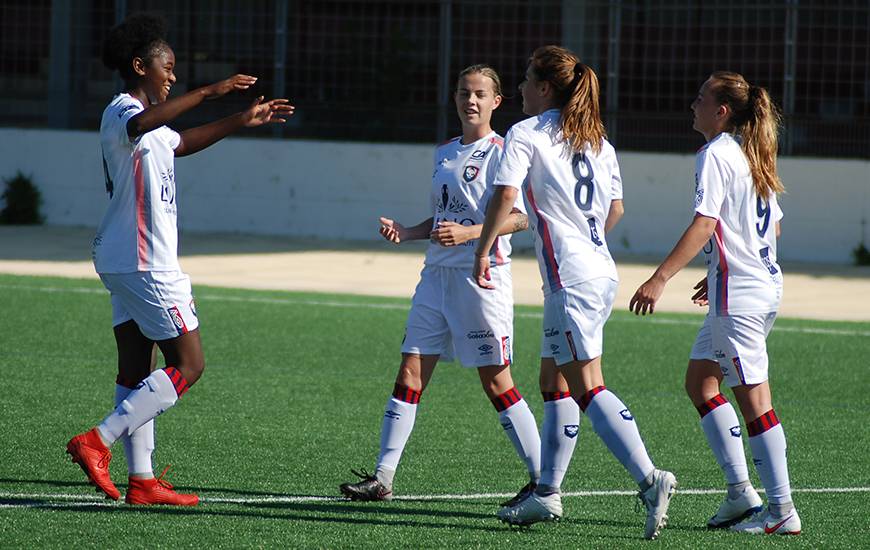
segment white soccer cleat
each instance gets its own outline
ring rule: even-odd
[[[497,515],[500,520],[511,525],[526,526],[539,522],[560,520],[562,513],[561,497],[559,493],[544,496],[533,493],[515,505],[501,508]]]
[[[733,499],[726,497],[719,507],[715,515],[708,520],[707,527],[713,529],[717,529],[730,527],[763,510],[762,501],[759,495],[752,486],[748,486],[744,490],[737,498]]]
[[[667,512],[671,497],[675,492],[677,485],[676,477],[671,472],[655,469],[653,475],[653,484],[646,491],[637,494],[647,509],[647,516],[643,538],[652,540],[657,538],[661,529],[666,526],[668,517]]]
[[[796,510],[792,510],[783,518],[779,518],[772,516],[769,512],[765,510],[754,515],[746,521],[730,527],[732,531],[743,533],[758,534],[799,535],[801,532],[801,522]]]

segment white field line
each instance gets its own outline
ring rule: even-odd
[[[111,507],[120,505],[121,501],[110,501],[98,495],[85,495],[65,493],[38,493],[6,492],[0,491],[0,501],[7,499],[20,499],[24,502],[0,503],[0,508],[35,508],[82,507]],[[342,502],[348,500],[338,496],[287,496],[235,497],[203,496],[200,501],[205,504],[290,504],[328,502]],[[479,493],[475,494],[405,495],[393,497],[398,501],[468,501],[502,499],[512,497],[514,493]],[[634,496],[638,491],[620,490],[598,490],[596,491],[575,491],[561,493],[563,497]],[[833,488],[793,488],[792,493],[863,493],[870,492],[870,487],[838,487]],[[721,489],[678,489],[679,495],[719,495],[725,492]]]
[[[196,293],[197,300],[223,302],[246,303],[258,303],[276,305],[294,305],[359,309],[406,310],[410,307],[406,304],[399,304],[368,302],[348,302],[328,300],[316,300],[300,298],[277,298],[249,296],[228,296],[213,294],[206,292]],[[777,332],[845,336],[870,337],[870,331],[822,328],[818,327],[802,327],[780,326],[775,325],[773,331]],[[20,285],[6,285],[0,284],[0,289],[40,291],[39,292],[96,294],[106,295],[107,291],[95,288],[34,286]],[[608,322],[641,322],[653,324],[700,327],[700,320],[687,320],[652,317],[648,318],[638,318],[612,319]],[[514,317],[529,319],[542,319],[544,314],[536,312],[517,312]]]

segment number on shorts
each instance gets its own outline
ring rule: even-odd
[[[574,192],[575,201],[580,210],[587,211],[591,209],[594,191],[594,174],[591,164],[584,154],[578,153],[573,156],[572,163],[574,175],[577,179]],[[581,160],[585,168],[586,175],[583,174],[580,168]]]
[[[761,197],[757,197],[757,215],[760,220],[756,225],[757,232],[760,237],[764,237],[769,225],[771,210],[769,202],[765,203]]]

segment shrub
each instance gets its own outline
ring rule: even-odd
[[[852,254],[854,259],[855,265],[860,266],[865,266],[870,265],[870,252],[862,241],[854,250],[853,248]]]
[[[30,177],[19,171],[13,178],[4,180],[5,188],[2,197],[5,206],[0,212],[0,224],[15,224],[30,225],[43,223],[43,217],[40,211],[42,200],[41,194]]]

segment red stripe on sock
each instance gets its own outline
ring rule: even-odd
[[[728,401],[723,394],[720,393],[715,396],[701,405],[697,406],[697,409],[702,419],[704,417],[718,407],[724,405],[728,403]]]
[[[558,400],[571,397],[570,392],[542,392],[542,397],[545,402]]]
[[[179,370],[171,366],[167,366],[164,370],[173,385],[177,395],[179,398],[187,392],[189,388],[189,384]]]
[[[422,391],[417,391],[405,386],[399,384],[395,384],[393,393],[393,397],[401,401],[411,404],[418,404],[421,396]]]
[[[522,398],[521,394],[514,387],[509,390],[491,399],[491,401],[498,412],[505,410],[520,401]]]
[[[578,404],[582,411],[584,412],[594,397],[606,389],[606,387],[602,385],[603,386],[598,386],[590,390],[585,394],[578,400]]]
[[[758,418],[747,424],[747,430],[750,438],[761,434],[771,429],[780,423],[773,409],[771,409]]]

